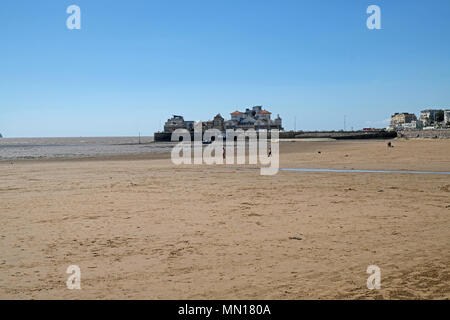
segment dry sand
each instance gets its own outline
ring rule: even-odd
[[[257,170],[219,166],[174,166],[167,157],[161,160],[150,157],[93,160],[0,162],[0,298],[5,299],[275,299],[450,299],[450,176],[440,175],[281,172],[275,176],[261,176]],[[450,140],[394,141],[394,148],[387,148],[385,141],[305,142],[286,142],[281,145],[281,167],[293,168],[380,169],[450,171]],[[373,264],[380,266],[382,274],[381,290],[369,291],[366,286],[366,267]],[[73,263],[81,267],[81,290],[68,290],[66,268]]]

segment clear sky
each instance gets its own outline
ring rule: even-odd
[[[46,1],[2,0],[0,4],[0,132],[9,137],[70,136],[108,136],[151,135],[173,114],[181,114],[188,120],[208,120],[220,112],[227,120],[231,111],[261,104],[275,114],[280,113],[286,129],[293,129],[295,117],[297,129],[343,129],[345,114],[348,128],[385,127],[387,120],[393,112],[416,112],[427,107],[450,107],[450,1],[446,0],[291,0],[185,0],[181,1],[119,0],[60,0]],[[81,30],[67,30],[66,25],[66,8],[73,3],[81,7]],[[380,6],[382,30],[368,30],[366,8],[372,4]]]

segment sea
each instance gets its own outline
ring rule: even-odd
[[[169,152],[174,144],[170,142],[154,142],[153,137],[73,137],[68,138],[0,138],[0,160],[50,159],[59,158],[85,158],[120,155],[140,155]]]

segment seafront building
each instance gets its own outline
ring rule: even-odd
[[[417,118],[415,114],[413,114],[404,112],[402,113],[395,113],[391,118],[391,126],[396,126],[401,125],[406,123],[410,123],[414,121],[417,121]]]
[[[420,126],[420,122],[417,119],[416,115],[414,114],[404,112],[402,113],[395,113],[391,118],[390,129],[393,130],[399,130],[408,128],[409,129],[419,129],[421,125]]]
[[[217,129],[223,132],[228,129],[241,129],[246,130],[253,129],[257,130],[264,129],[270,130],[273,129],[283,130],[282,124],[282,120],[279,115],[273,121],[271,118],[272,113],[266,110],[264,110],[262,106],[256,106],[251,109],[247,108],[243,113],[237,110],[230,114],[231,118],[230,120],[225,120],[219,113],[211,120],[202,122],[202,127],[203,131],[210,129]],[[194,121],[185,121],[182,115],[173,115],[173,117],[167,120],[164,126],[164,133],[171,133],[177,129],[186,129],[189,131],[194,131]]]
[[[444,121],[445,125],[450,127],[450,110],[444,110]]]
[[[420,120],[422,123],[424,127],[430,126],[436,124],[440,122],[439,120],[443,121],[445,119],[439,119],[440,115],[443,113],[443,109],[429,109],[421,111],[420,116]]]
[[[184,116],[177,115],[173,115],[173,117],[167,120],[164,126],[164,132],[173,132],[178,129],[186,129],[190,131],[193,130],[194,126],[194,121],[185,121],[183,117]]]
[[[261,129],[274,129],[283,130],[282,124],[282,120],[279,115],[273,121],[271,118],[271,112],[266,110],[262,109],[262,106],[256,106],[251,109],[246,108],[245,112],[236,111],[231,114],[231,120],[227,121],[225,125],[226,129],[245,129],[243,130],[254,129],[256,130]]]
[[[386,129],[395,131],[408,130],[428,130],[442,128],[450,128],[450,109],[425,109],[420,112],[420,117],[418,120],[415,114],[409,113],[396,113],[391,116],[391,121],[390,126]]]

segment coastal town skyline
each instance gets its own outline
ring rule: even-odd
[[[270,107],[283,117],[285,130],[340,130],[345,128],[386,127],[393,113],[405,111],[417,113],[430,106],[448,107],[450,99],[449,49],[450,44],[442,38],[442,31],[450,29],[450,22],[446,15],[450,8],[448,1],[414,1],[378,2],[382,12],[382,30],[369,30],[366,26],[368,1],[339,2],[285,1],[282,6],[277,2],[216,3],[201,1],[171,4],[134,1],[134,6],[122,6],[103,1],[76,1],[81,10],[81,30],[67,30],[66,25],[68,0],[56,6],[51,0],[23,5],[15,1],[5,1],[0,19],[8,28],[0,28],[0,34],[7,44],[0,54],[2,69],[0,112],[0,132],[6,137],[101,136],[122,136],[151,135],[162,128],[164,121],[173,114],[183,114],[187,119],[198,120],[247,106],[262,105]]]
[[[410,112],[410,109],[401,111],[392,112],[385,120],[377,121],[366,121],[364,126],[359,127],[349,126],[348,116],[344,115],[342,128],[312,128],[310,129],[298,126],[297,121],[297,117],[294,118],[294,123],[292,127],[287,123],[282,121],[279,112],[275,120],[268,120],[272,122],[271,130],[275,128],[284,131],[347,131],[359,131],[369,129],[394,130],[396,131],[409,130],[419,130],[435,128],[450,128],[450,107],[436,107],[419,108],[417,112]],[[160,120],[159,126],[153,133],[145,134],[139,131],[138,136],[154,136],[155,133],[162,132],[168,132],[167,128],[167,124],[173,121],[181,120],[182,124],[178,128],[188,128],[187,124],[191,124],[200,121],[205,124],[212,123],[219,117],[224,124],[232,122],[243,115],[247,118],[247,114],[256,108],[266,108],[258,111],[268,112],[270,118],[273,112],[266,111],[267,107],[259,106],[254,106],[250,108],[236,108],[234,112],[215,113],[211,112],[216,115],[207,120],[203,115],[203,120],[185,120],[185,115],[181,114],[177,115],[172,112],[170,117],[167,117],[165,121]],[[60,136],[5,136],[0,130],[0,138],[6,137],[13,138],[25,138],[78,137],[89,137],[88,135]],[[241,128],[246,130],[248,125],[241,126],[236,124],[227,126],[223,128],[234,129]],[[252,128],[268,129],[267,124],[262,123],[258,125],[251,124]],[[118,135],[97,135],[98,137],[121,137]],[[442,119],[436,121],[436,114],[441,113]],[[222,117],[222,113],[226,116],[230,115],[229,119]],[[131,134],[129,135],[123,135],[123,138],[127,136],[132,137],[136,135]],[[256,116],[255,120],[259,119]],[[95,135],[90,136],[95,138]]]

